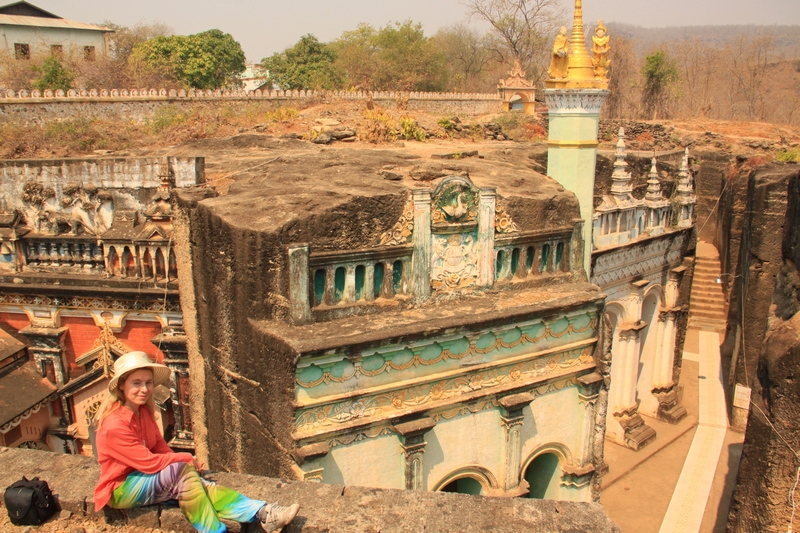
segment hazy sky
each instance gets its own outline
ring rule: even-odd
[[[322,41],[331,41],[364,21],[378,28],[392,21],[410,20],[422,23],[427,35],[432,35],[439,28],[467,21],[467,11],[460,0],[154,0],[28,0],[33,4],[68,19],[91,23],[99,23],[105,20],[130,27],[138,22],[163,22],[179,34],[191,34],[214,28],[230,33],[242,46],[249,61],[258,62],[264,57],[293,45],[303,34],[312,33]],[[619,22],[651,27],[721,24],[785,24],[800,25],[800,0],[607,0],[584,0],[584,15],[586,23],[594,23],[599,16],[606,22]],[[570,12],[574,1],[561,0]],[[0,0],[1,6],[12,0]]]

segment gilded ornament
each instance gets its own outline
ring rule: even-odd
[[[607,57],[610,50],[609,42],[610,38],[604,25],[601,18],[599,19],[595,34],[592,38],[592,50],[593,56],[592,60],[595,76],[600,79],[606,80],[608,77],[608,72],[611,62]]]
[[[551,62],[548,70],[548,74],[551,79],[559,79],[566,78],[568,70],[568,45],[567,28],[562,26],[557,35],[553,46]]]

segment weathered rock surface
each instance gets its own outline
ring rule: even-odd
[[[620,531],[607,516],[599,504],[575,502],[481,497],[450,493],[436,493],[328,485],[309,482],[289,482],[247,475],[218,473],[210,476],[213,480],[258,499],[285,503],[297,501],[301,504],[300,512],[292,524],[283,530],[287,533],[379,532],[385,533],[454,532],[537,533],[578,532],[616,533]],[[100,470],[93,458],[28,450],[0,448],[0,486],[6,486],[23,476],[37,476],[48,481],[62,508],[77,516],[88,516],[99,522],[140,527],[142,532],[151,527],[182,533],[195,532],[177,508],[156,506],[126,511],[110,511],[97,514],[93,512],[92,494]],[[262,531],[258,525],[245,524],[241,531]],[[230,524],[230,530],[237,531],[237,524]]]

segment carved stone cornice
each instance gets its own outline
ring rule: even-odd
[[[583,114],[599,114],[603,103],[609,92],[608,90],[596,89],[545,89],[545,99],[549,109],[550,114],[558,113]]]

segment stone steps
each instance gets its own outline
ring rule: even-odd
[[[715,329],[725,328],[726,323],[727,306],[721,284],[716,281],[720,275],[720,262],[718,254],[711,254],[707,256],[698,256],[695,265],[689,313],[690,325],[700,327]]]

